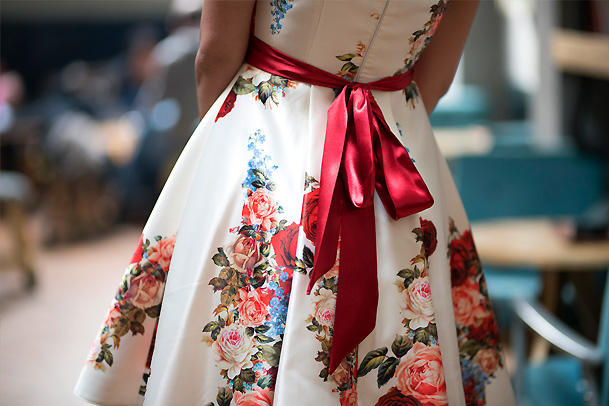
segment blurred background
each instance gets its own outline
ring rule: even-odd
[[[0,403],[4,405],[84,405],[72,395],[72,388],[110,300],[161,187],[198,120],[193,67],[198,44],[200,0],[2,0],[0,19]],[[510,370],[520,405],[609,405],[609,289],[606,282],[609,252],[609,0],[483,0],[454,84],[431,117],[439,144],[448,161],[470,218],[504,339]]]

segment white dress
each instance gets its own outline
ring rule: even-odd
[[[418,88],[414,83],[399,92],[372,91],[393,133],[407,149],[435,201],[431,208],[394,222],[375,195],[377,257],[380,296],[375,330],[329,376],[328,368],[339,274],[337,266],[319,280],[310,295],[305,294],[314,260],[319,181],[327,112],[337,93],[332,89],[296,82],[244,65],[198,126],[177,163],[149,219],[74,391],[82,399],[101,405],[252,405],[299,406],[322,405],[510,405],[514,403],[493,313],[467,218],[446,164],[437,147]],[[254,35],[282,52],[336,75],[359,82],[371,82],[412,68],[438,26],[447,5],[445,0],[264,0],[256,4]]]

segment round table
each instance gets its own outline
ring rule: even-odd
[[[509,219],[486,221],[472,224],[473,235],[477,250],[483,263],[489,265],[513,268],[536,268],[546,271],[584,271],[597,270],[609,268],[609,239],[602,241],[573,241],[568,237],[571,227],[567,221],[534,218],[530,219]]]

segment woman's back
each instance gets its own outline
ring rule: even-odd
[[[270,45],[291,56],[327,71],[358,82],[369,82],[410,69],[423,51],[439,24],[447,4],[446,0],[312,0],[303,1],[283,0],[270,1],[257,1],[255,20],[255,35]]]

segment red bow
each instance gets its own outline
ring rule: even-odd
[[[340,235],[339,276],[333,336],[330,356],[329,373],[333,372],[343,359],[375,328],[378,299],[375,216],[373,202],[375,188],[389,215],[396,220],[432,207],[433,199],[406,150],[389,128],[370,90],[396,91],[406,88],[412,81],[413,71],[367,83],[354,83],[283,54],[255,37],[251,37],[246,62],[262,70],[297,81],[327,87],[343,89],[329,108],[321,169],[315,259],[307,292],[309,295],[317,280],[334,266]]]

